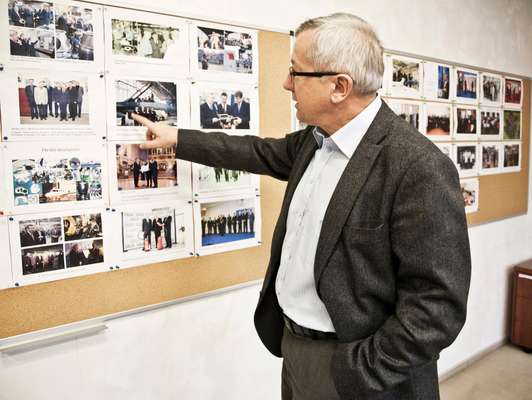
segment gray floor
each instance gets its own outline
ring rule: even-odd
[[[527,354],[517,347],[509,344],[494,351],[440,384],[441,400],[532,400],[532,354]]]

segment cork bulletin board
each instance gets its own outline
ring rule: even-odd
[[[79,277],[3,290],[0,291],[0,339],[25,333],[120,312],[232,286],[263,278],[269,257],[270,243],[285,187],[284,183],[265,177],[261,177],[262,246],[219,254],[158,263],[141,267],[117,270]],[[266,31],[259,31],[259,78],[260,136],[282,137],[291,130],[290,95],[281,88],[289,64],[290,50],[290,35]]]

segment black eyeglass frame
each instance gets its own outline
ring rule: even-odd
[[[292,79],[297,76],[314,77],[332,76],[342,74],[338,72],[324,71],[326,72],[301,72],[295,71],[293,67],[291,65],[289,68],[289,74]]]

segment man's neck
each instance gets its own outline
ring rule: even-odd
[[[331,118],[330,121],[326,121],[319,126],[324,133],[330,136],[352,120],[363,111],[368,105],[372,103],[376,96],[376,94],[372,94],[364,96],[355,97],[344,104],[339,104],[336,110],[330,113]]]

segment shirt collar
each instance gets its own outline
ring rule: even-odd
[[[373,101],[361,112],[345,125],[331,135],[329,137],[336,146],[347,158],[351,158],[363,137],[369,128],[380,108],[382,103],[381,98],[377,95]],[[315,127],[312,132],[317,143],[320,148],[327,137],[319,127]]]

